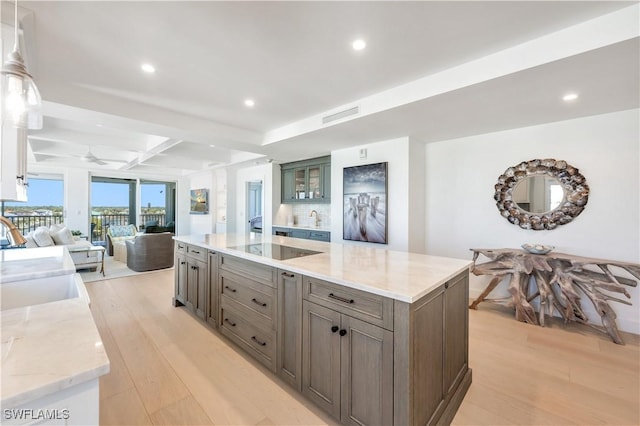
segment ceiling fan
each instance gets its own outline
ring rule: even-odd
[[[91,150],[90,146],[87,152],[87,153],[80,157],[80,161],[94,163],[98,165],[105,165],[109,162],[120,162],[125,163],[129,162],[127,160],[109,159],[99,158],[94,155],[91,151]]]

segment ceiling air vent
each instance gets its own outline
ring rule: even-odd
[[[329,115],[322,118],[322,123],[324,124],[347,117],[353,115],[358,114],[359,112],[359,107],[357,106],[340,112]]]

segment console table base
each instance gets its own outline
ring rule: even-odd
[[[625,286],[636,287],[640,276],[640,264],[581,257],[561,253],[533,254],[518,249],[471,249],[474,253],[473,259],[474,263],[472,271],[475,275],[493,275],[492,279],[480,296],[470,304],[469,309],[475,309],[503,279],[507,278],[509,282],[508,288],[515,311],[516,320],[544,327],[545,315],[552,315],[555,310],[566,322],[572,321],[588,325],[609,334],[615,343],[624,344],[616,325],[616,315],[608,302],[612,301],[632,305],[627,300],[621,299],[604,292],[618,293],[631,298]],[[601,318],[603,327],[597,327],[590,323],[581,306],[581,294],[586,295]],[[629,272],[636,280],[616,276],[610,271],[609,266],[616,266]],[[480,254],[488,258],[489,262],[478,264],[476,262]],[[541,304],[537,313],[531,304],[537,298]],[[589,265],[603,272],[598,272],[586,269]]]

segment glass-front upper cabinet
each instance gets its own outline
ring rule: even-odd
[[[318,158],[291,163],[281,165],[282,173],[282,203],[330,203],[330,172],[331,156]]]

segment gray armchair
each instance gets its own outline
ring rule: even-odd
[[[127,267],[133,271],[140,272],[168,268],[174,266],[174,248],[173,233],[157,233],[153,234],[145,234],[137,236],[134,240],[126,240],[127,250]]]

